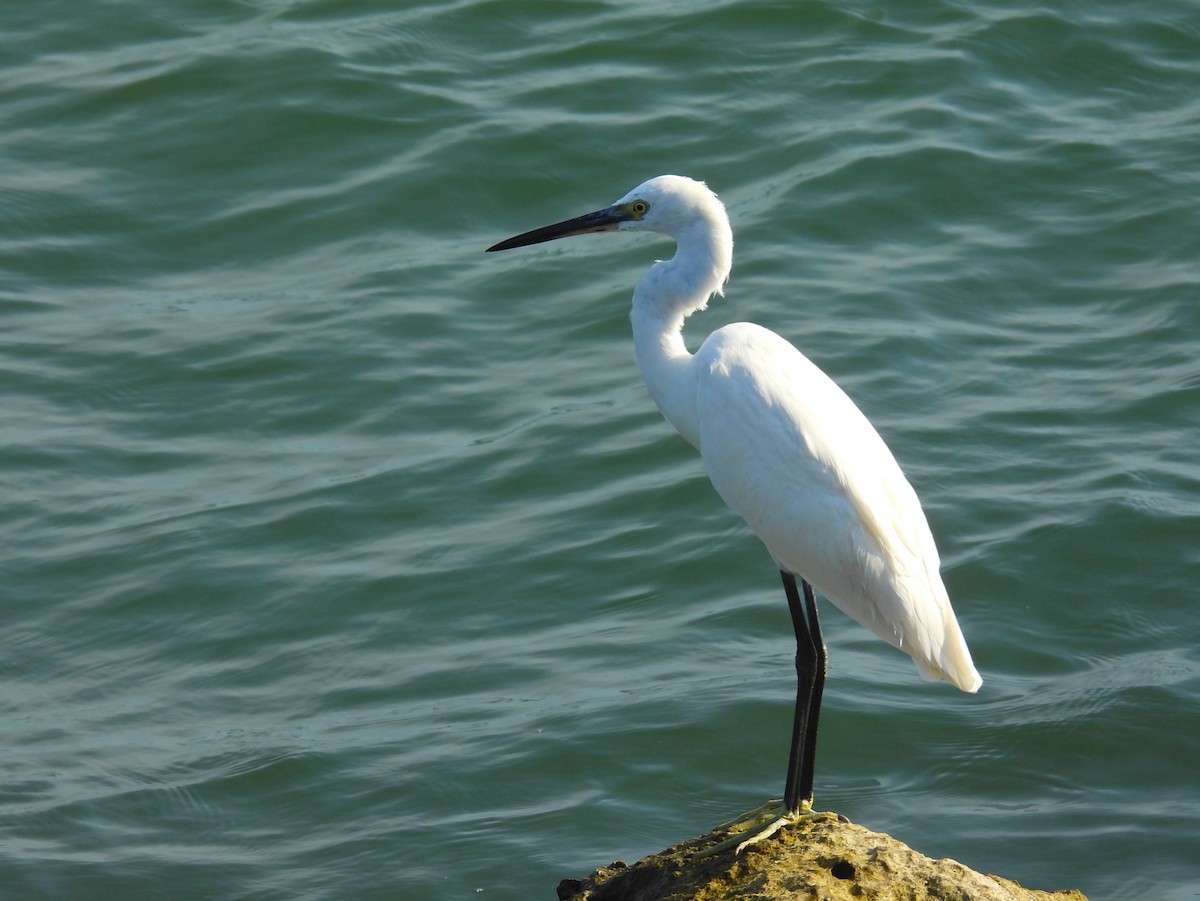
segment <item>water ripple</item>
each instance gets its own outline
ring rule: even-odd
[[[706,178],[728,203],[739,242],[729,291],[687,330],[693,347],[717,324],[750,318],[787,335],[845,386],[879,427],[921,494],[944,557],[947,582],[986,683],[977,697],[922,683],[908,660],[829,608],[831,671],[817,781],[823,803],[929,851],[1047,888],[1077,884],[1097,897],[1194,895],[1196,653],[1192,639],[1200,464],[1196,451],[1200,27],[1186,2],[1015,10],[1005,4],[555,5],[465,1],[421,7],[264,2],[159,8],[3,6],[0,21],[11,45],[0,90],[0,221],[4,500],[3,612],[0,884],[20,898],[193,896],[266,899],[489,894],[526,898],[609,859],[636,857],[779,792],[793,688],[786,608],[769,557],[715,496],[696,457],[651,407],[631,358],[627,314],[634,279],[667,244],[590,238],[494,256],[481,250],[504,235],[603,205],[643,178],[668,170]]]

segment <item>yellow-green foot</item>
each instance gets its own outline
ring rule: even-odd
[[[838,819],[838,815],[830,812],[819,812],[811,810],[811,802],[804,803],[798,811],[789,811],[781,800],[773,800],[729,822],[716,827],[713,831],[727,836],[712,846],[696,853],[694,857],[703,858],[718,855],[732,848],[737,855],[747,848],[772,836],[781,829],[798,823],[823,819]]]

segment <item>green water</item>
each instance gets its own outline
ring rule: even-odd
[[[127,2],[0,5],[0,529],[0,898],[261,899],[553,898],[558,880],[662,848],[781,792],[793,693],[791,627],[770,558],[709,487],[697,457],[654,410],[633,363],[627,312],[633,282],[670,243],[611,235],[486,256],[494,240],[608,204],[648,176],[671,171],[707,180],[729,206],[738,246],[728,292],[688,326],[693,347],[719,324],[749,318],[786,335],[847,389],[885,436],[925,503],[956,609],[985,681],[977,697],[921,682],[909,660],[825,605],[831,661],[817,762],[817,803],[936,855],[1043,888],[1078,887],[1094,898],[1200,899],[1200,661],[1195,600],[1200,568],[1200,10],[1189,0],[1080,4],[483,2]]]

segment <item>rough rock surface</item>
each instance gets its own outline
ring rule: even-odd
[[[863,901],[867,899],[982,901],[1087,901],[1078,890],[1046,892],[1027,889],[1008,879],[979,873],[951,859],[930,859],[889,836],[832,817],[789,827],[737,856],[731,850],[709,858],[696,857],[694,853],[715,843],[721,836],[712,834],[685,841],[630,866],[620,862],[599,869],[584,880],[564,879],[557,889],[560,901],[725,901],[729,899],[758,899],[774,901]]]

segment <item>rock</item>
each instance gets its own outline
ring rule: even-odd
[[[736,856],[732,850],[704,859],[693,855],[722,838],[715,833],[688,840],[630,866],[619,861],[595,871],[584,880],[565,879],[558,887],[559,901],[727,901],[744,898],[759,901],[862,901],[869,899],[894,899],[904,901],[1087,901],[1078,890],[1048,892],[1026,889],[1010,879],[979,873],[951,859],[930,859],[889,836],[831,817],[790,826]]]

